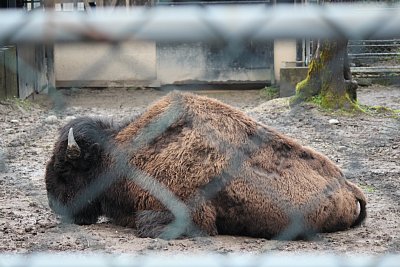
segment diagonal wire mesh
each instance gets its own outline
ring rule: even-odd
[[[64,13],[35,11],[27,13],[16,11],[1,11],[0,44],[21,43],[36,44],[58,42],[65,44],[72,42],[102,42],[111,44],[106,55],[82,71],[76,79],[81,80],[93,73],[98,72],[112,60],[118,58],[119,63],[127,68],[132,65],[132,61],[119,57],[122,42],[134,40],[175,43],[182,42],[204,42],[223,46],[230,63],[236,60],[235,55],[243,53],[246,42],[264,42],[274,38],[342,38],[360,40],[390,38],[393,45],[383,54],[397,57],[397,40],[399,33],[400,12],[397,6],[384,7],[368,6],[339,6],[273,7],[258,6],[215,6],[197,7],[191,6],[144,8],[101,10],[85,13]],[[159,118],[152,121],[133,138],[129,149],[118,149],[116,144],[98,133],[89,137],[102,145],[114,161],[108,170],[97,177],[98,179],[77,193],[72,202],[66,206],[50,195],[50,199],[61,213],[69,215],[77,213],[87,205],[87,201],[96,199],[121,179],[129,179],[158,200],[168,212],[165,227],[160,230],[160,237],[168,239],[178,238],[183,235],[200,235],[205,234],[193,224],[191,213],[214,198],[239,176],[250,184],[259,195],[267,195],[274,199],[280,199],[279,194],[270,188],[259,188],[246,174],[246,166],[249,156],[270,140],[261,140],[257,135],[244,141],[239,147],[220,140],[215,130],[204,125],[204,136],[207,142],[215,143],[220,153],[229,155],[229,161],[219,176],[212,177],[210,182],[196,192],[187,200],[179,199],[170,188],[139,168],[132,167],[130,160],[135,153],[161,136],[186,113],[180,99],[175,99],[173,103]],[[314,195],[302,208],[301,212],[291,210],[289,201],[282,199],[275,204],[291,218],[292,222],[276,239],[295,239],[304,227],[304,217],[318,209],[321,199],[321,195]],[[69,112],[63,95],[50,83],[47,89],[59,116],[63,116]],[[0,172],[6,172],[7,150],[0,149]],[[366,168],[359,159],[362,155],[354,153],[355,157],[351,162],[358,169]],[[40,132],[42,125],[35,129],[29,129],[28,134],[39,139],[44,135]],[[267,174],[268,179],[277,178],[284,167],[279,164],[277,170]],[[327,187],[322,195],[332,196],[338,187]],[[41,206],[47,209],[47,203],[40,198]],[[285,243],[278,243],[274,249],[280,249]],[[397,132],[398,128],[388,128],[389,132]],[[394,248],[399,237],[395,237],[392,243]],[[294,108],[292,118],[298,110]],[[378,45],[381,50],[387,46]],[[29,65],[25,64],[24,69],[29,69]],[[142,64],[138,60],[134,65]],[[363,49],[370,49],[367,44]],[[12,142],[22,137],[18,136]]]

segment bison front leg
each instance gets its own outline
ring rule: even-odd
[[[191,237],[198,236],[217,235],[216,220],[216,214],[215,209],[211,206],[204,204],[192,210],[189,217],[183,220],[179,219],[176,219],[172,212],[168,211],[156,211],[148,210],[137,212],[136,219],[136,227],[138,236],[142,237],[146,237],[168,239],[173,239],[181,237]]]
[[[174,218],[173,214],[168,211],[162,211],[144,210],[142,211],[138,211],[136,215],[136,225],[137,235],[140,237],[147,237],[156,238],[162,236],[167,226],[173,222]]]
[[[197,206],[192,212],[192,218],[195,226],[197,226],[197,231],[201,231],[199,232],[201,233],[196,235],[204,235],[213,236],[218,234],[216,223],[216,210],[214,206],[209,201]]]
[[[118,217],[114,219],[114,223],[121,226],[126,227],[132,228],[136,228],[136,216],[134,215],[130,215],[128,216],[124,216]]]

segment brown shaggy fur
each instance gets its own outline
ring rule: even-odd
[[[166,208],[166,203],[150,189],[146,188],[136,182],[123,177],[98,197],[101,214],[111,217],[116,223],[137,228],[140,236],[160,236],[168,238],[184,235],[218,234],[246,235],[255,237],[292,239],[302,237],[312,232],[328,232],[346,229],[361,223],[366,215],[365,208],[366,198],[358,187],[345,179],[340,169],[326,157],[315,151],[306,147],[266,126],[257,122],[242,112],[216,100],[191,94],[174,92],[156,102],[142,115],[113,134],[111,139],[117,150],[128,151],[128,161],[132,168],[146,174],[149,184],[161,184],[187,206],[192,223],[182,226],[171,224],[176,217]],[[46,177],[49,194],[53,191],[52,173],[50,160]],[[112,154],[99,156],[99,162],[107,158],[105,165],[115,163]],[[64,198],[58,192],[54,197],[58,199]],[[60,149],[57,145],[53,154],[58,154]],[[178,230],[173,235],[173,228],[186,227]]]

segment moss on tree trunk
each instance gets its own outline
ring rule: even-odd
[[[320,97],[320,103],[324,108],[337,109],[348,109],[346,110],[358,109],[356,102],[356,83],[352,81],[351,74],[347,58],[347,40],[334,41],[330,40],[320,40],[313,59],[311,61],[306,79],[297,84],[296,89],[296,95],[294,101],[297,102],[306,101],[311,99],[316,96]]]

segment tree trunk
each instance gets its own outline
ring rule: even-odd
[[[352,80],[351,73],[347,56],[347,40],[339,40],[335,41],[331,40],[319,40],[317,48],[314,57],[309,65],[308,74],[305,80],[297,84],[296,89],[296,102],[308,100],[315,96],[320,96],[321,100],[321,104],[323,107],[336,109],[352,109],[356,107],[356,92],[357,84]]]

